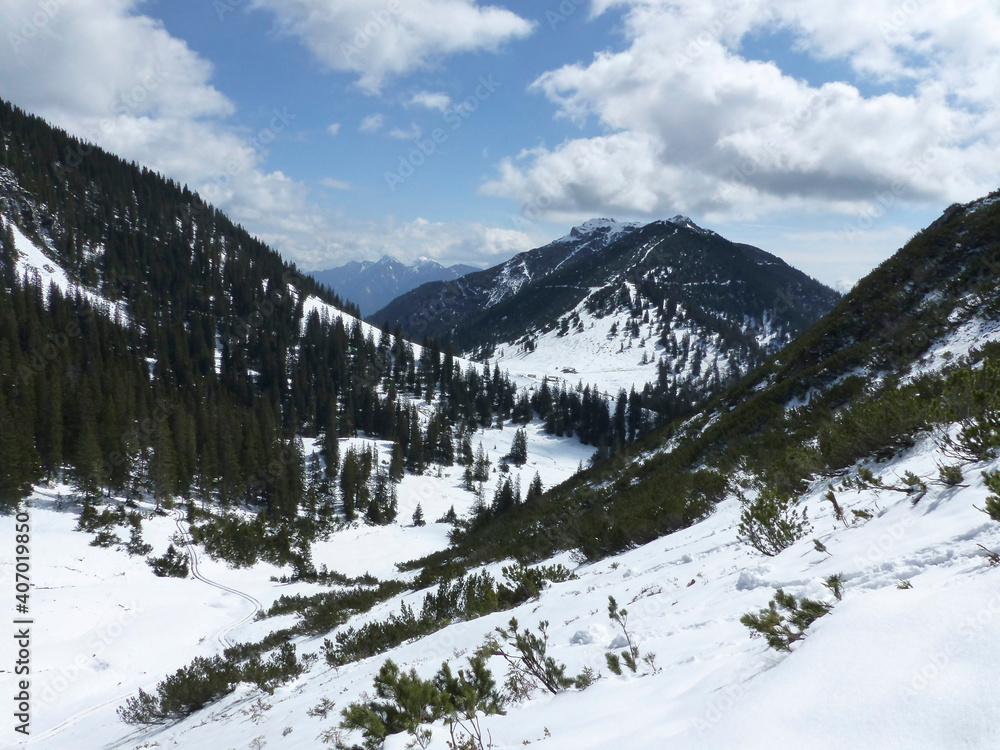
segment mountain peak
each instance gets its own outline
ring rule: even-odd
[[[680,214],[678,214],[667,220],[667,222],[676,225],[685,227],[701,234],[710,235],[716,234],[715,232],[703,228],[696,224],[691,218]]]
[[[622,222],[609,218],[593,218],[573,227],[569,234],[556,241],[563,242],[577,240],[588,235],[607,232],[614,236],[639,228],[642,224]]]

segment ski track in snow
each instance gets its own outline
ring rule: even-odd
[[[191,575],[198,581],[227,593],[240,597],[252,605],[252,611],[235,623],[226,627],[217,633],[216,638],[224,650],[234,645],[228,634],[253,620],[263,607],[260,601],[246,593],[210,580],[202,575],[199,570],[197,549],[193,543],[180,510],[174,510],[174,517],[177,529],[185,541],[189,557]],[[53,728],[32,737],[23,744],[29,746],[57,736],[66,730],[74,726],[87,717],[111,705],[118,706],[133,695],[133,690],[114,697],[69,718]],[[119,747],[118,742],[105,747],[110,748]]]
[[[253,620],[263,608],[261,602],[249,594],[213,581],[200,574],[197,548],[191,538],[180,510],[174,510],[175,520],[178,531],[185,541],[189,557],[190,570],[193,577],[199,581],[222,591],[239,597],[251,604],[253,610],[237,622],[221,630],[215,637],[223,648],[229,648],[235,644],[228,638],[231,632]]]

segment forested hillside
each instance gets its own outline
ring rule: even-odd
[[[607,399],[543,386],[535,393],[520,390],[500,371],[463,364],[433,338],[413,347],[396,331],[374,329],[356,319],[357,310],[316,284],[187,189],[80,142],[5,103],[1,108],[0,202],[3,218],[0,300],[0,414],[3,426],[0,472],[4,504],[16,504],[38,481],[58,479],[73,483],[88,501],[107,495],[195,498],[224,507],[237,502],[265,511],[270,523],[292,522],[307,501],[315,525],[318,509],[351,519],[356,502],[345,504],[337,486],[337,438],[360,434],[396,442],[393,482],[404,468],[419,473],[430,463],[471,462],[469,431],[512,419],[523,423],[540,413],[558,435],[576,435],[596,446],[615,446],[651,427],[656,417],[633,399],[630,430],[613,424]],[[365,463],[357,512],[364,512],[374,497],[378,468]],[[370,515],[378,520],[390,516],[391,494],[381,493]],[[319,456],[303,455],[302,438],[318,438]],[[417,398],[434,407],[430,417],[417,417]]]

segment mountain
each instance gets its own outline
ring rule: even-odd
[[[158,552],[175,543],[187,549],[199,577],[163,579],[79,529],[58,485],[37,488],[31,498],[33,574],[47,583],[32,590],[32,606],[41,609],[31,632],[48,646],[32,654],[42,701],[31,740],[38,748],[143,746],[218,747],[514,747],[757,750],[776,747],[901,748],[996,748],[995,693],[1000,662],[996,635],[1000,518],[1000,192],[951,209],[855,287],[833,310],[759,368],[694,413],[656,429],[579,474],[565,468],[580,459],[580,444],[544,434],[541,418],[527,423],[529,469],[545,473],[545,492],[501,510],[461,489],[461,471],[441,464],[423,475],[406,474],[399,494],[400,514],[445,518],[455,504],[460,521],[343,526],[309,545],[312,565],[230,564],[232,552],[205,535],[208,510],[193,502],[160,516],[140,497],[141,528]],[[481,431],[484,458],[515,454],[518,429]],[[379,441],[376,463],[391,461],[392,443]],[[214,524],[240,530],[238,509]],[[0,515],[0,533],[15,534],[15,517]],[[345,437],[345,453],[368,441]],[[131,525],[111,519],[107,532]]]
[[[657,395],[650,401],[661,414],[679,414],[760,365],[834,306],[840,295],[758,248],[732,242],[680,216],[644,226],[615,224],[606,220],[589,222],[562,239],[493,268],[447,284],[425,286],[397,300],[370,320],[383,316],[416,334],[427,320],[431,333],[450,336],[457,349],[473,359],[489,359],[519,376],[593,383],[612,395],[621,389],[643,391],[649,383]]]
[[[425,257],[408,266],[387,254],[378,261],[354,261],[332,269],[310,272],[312,277],[338,294],[358,305],[362,315],[369,315],[383,307],[394,299],[417,287],[430,282],[456,279],[479,270],[472,266],[458,264],[447,267]]]
[[[751,374],[691,415],[645,436],[611,460],[597,465],[547,494],[545,503],[469,532],[449,554],[467,563],[501,554],[536,560],[562,549],[574,549],[591,560],[619,552],[701,519],[725,497],[744,497],[765,489],[786,503],[802,494],[816,478],[844,477],[867,462],[888,460],[936,434],[941,464],[983,461],[1000,450],[1000,292],[995,281],[1000,262],[1000,192],[969,204],[955,205],[856,285],[833,310]],[[967,435],[962,446],[954,442],[956,423]],[[895,484],[903,492],[916,492],[919,485]]]
[[[592,253],[602,250],[619,238],[629,234],[639,227],[635,224],[626,224],[607,219],[595,219],[572,229],[569,234],[545,246],[518,254],[508,261],[483,271],[470,273],[456,280],[426,284],[394,300],[375,313],[368,316],[368,320],[380,325],[387,321],[393,326],[399,324],[413,341],[428,336],[444,338],[466,317],[510,298],[531,281],[549,274],[566,265],[571,265]]]

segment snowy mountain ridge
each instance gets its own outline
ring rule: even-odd
[[[594,384],[606,392],[654,387],[667,392],[677,404],[691,404],[752,369],[834,305],[838,295],[763,251],[729,241],[681,216],[644,225],[620,223],[610,219],[591,219],[549,245],[516,257],[499,266],[449,283],[424,287],[398,299],[369,320],[403,325],[404,331],[450,337],[467,358],[498,363],[518,375]]]

